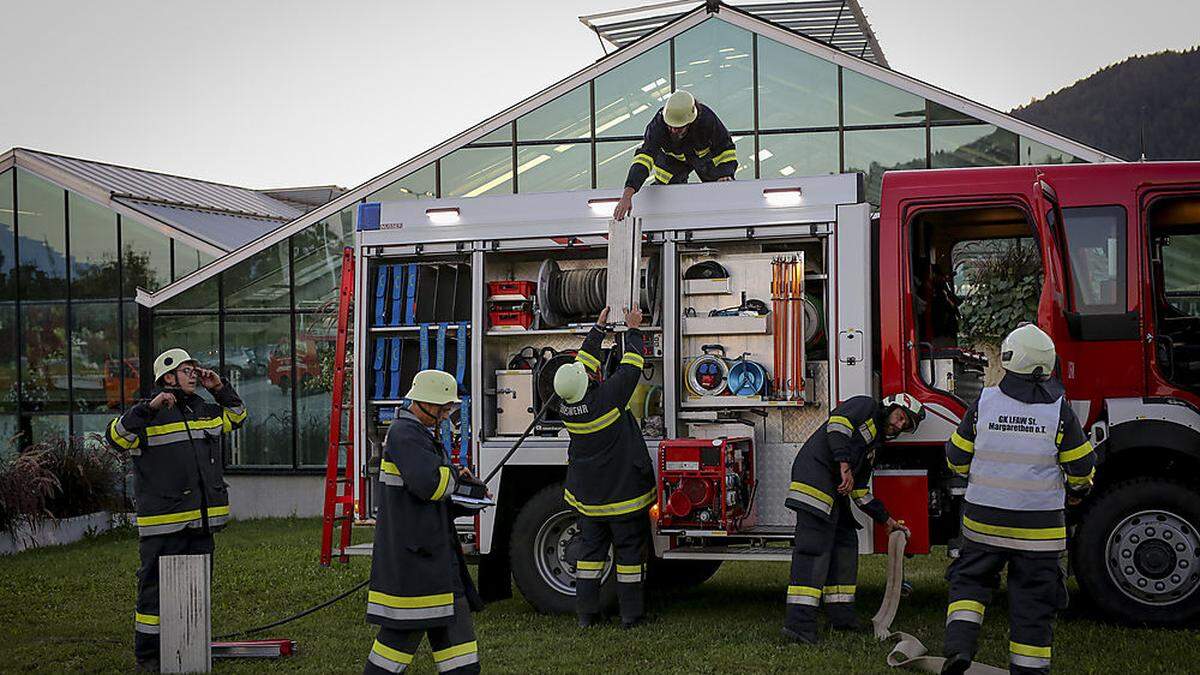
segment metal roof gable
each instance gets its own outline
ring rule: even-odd
[[[613,69],[706,20],[722,20],[836,64],[969,114],[985,122],[997,125],[1091,162],[1120,162],[1118,158],[924,82],[868,61],[733,7],[715,3],[712,7],[703,5],[671,21],[647,36],[611,53],[553,85],[465,131],[344,193],[335,199],[196,272],[153,293],[139,291],[137,301],[145,306],[156,306],[309,226],[355,204],[370,194],[489,133],[499,126],[511,122],[523,114],[553,100],[583,83]]]

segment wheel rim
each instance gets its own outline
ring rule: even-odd
[[[1168,511],[1150,510],[1129,515],[1111,531],[1106,547],[1106,565],[1111,579],[1125,595],[1141,603],[1161,606],[1177,603],[1192,595],[1200,585],[1200,535],[1192,524],[1182,517]]]
[[[539,575],[548,586],[565,595],[575,596],[577,551],[581,543],[580,534],[576,513],[568,508],[552,515],[545,520],[535,535],[533,543],[533,553]],[[606,560],[602,581],[609,575],[612,566],[610,553]]]

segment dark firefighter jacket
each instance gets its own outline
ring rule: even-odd
[[[637,422],[627,406],[642,375],[643,359],[643,338],[637,329],[625,332],[625,351],[615,372],[600,384],[591,383],[583,399],[573,404],[559,402],[560,414],[570,435],[567,474],[564,495],[566,502],[584,516],[613,519],[627,518],[648,508],[656,499],[654,475],[646,445]],[[586,338],[576,359],[591,371],[599,371],[601,346],[606,330],[596,325]]]
[[[408,410],[400,410],[387,433],[380,469],[381,495],[373,549],[367,613],[367,622],[402,630],[409,630],[449,625],[454,619],[454,594],[464,594],[473,610],[483,605],[469,576],[453,522],[458,511],[451,506],[450,498],[458,484],[458,472],[450,463],[433,433]]]
[[[876,522],[886,523],[890,516],[884,504],[870,493],[869,486],[877,450],[882,443],[882,434],[886,415],[876,400],[868,396],[856,396],[847,400],[833,410],[825,426],[812,434],[798,453],[793,463],[790,488],[784,504],[794,510],[805,509],[827,519],[831,518],[835,500],[839,498],[836,489],[841,480],[839,463],[844,461],[850,465],[855,479],[850,498]],[[847,509],[843,508],[840,515],[859,527]]]
[[[968,477],[969,484],[963,507],[962,531],[965,538],[984,548],[1056,555],[1066,548],[1065,495],[1082,496],[1090,490],[1095,472],[1095,454],[1058,381],[1035,382],[1007,372],[997,387],[986,388],[979,401],[970,407],[945,447],[949,467],[954,473]]]
[[[734,175],[738,164],[734,142],[725,126],[710,108],[697,102],[698,117],[689,127],[685,135],[677,141],[672,136],[660,110],[646,127],[642,144],[637,149],[624,186],[637,191],[652,174],[659,183],[683,182],[689,168],[694,169],[702,181],[707,182]]]
[[[242,426],[248,417],[241,399],[226,380],[222,379],[223,386],[212,394],[217,403],[210,403],[197,394],[184,395],[181,390],[173,390],[177,397],[176,405],[155,411],[148,403],[160,392],[156,390],[149,399],[138,402],[123,415],[111,421],[107,431],[108,441],[119,449],[128,451],[133,457],[138,534],[143,537],[172,533],[191,527],[202,528],[206,515],[210,529],[222,527],[229,518],[229,496],[223,477],[223,460],[219,436]]]

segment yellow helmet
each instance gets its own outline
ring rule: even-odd
[[[442,405],[459,402],[457,391],[457,382],[453,376],[443,371],[435,370],[423,370],[415,375],[409,391],[404,397],[412,401],[418,401],[436,405]]]
[[[184,349],[178,348],[173,348],[165,351],[156,358],[153,365],[155,380],[157,382],[166,374],[172,372],[181,365],[186,362],[197,363]]]
[[[682,90],[672,93],[663,109],[663,118],[667,125],[677,128],[686,126],[696,120],[698,113],[695,99],[691,93]]]

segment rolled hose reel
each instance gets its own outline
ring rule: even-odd
[[[538,276],[537,289],[538,312],[543,326],[548,327],[564,326],[574,320],[598,316],[606,305],[607,281],[608,269],[604,268],[561,269],[556,260],[548,259],[541,264]],[[640,272],[640,304],[643,312],[648,313],[653,310],[657,297],[659,269],[657,256],[650,256]],[[615,321],[620,319],[620,308],[613,308]]]
[[[726,392],[729,386],[730,366],[723,347],[719,345],[704,345],[704,354],[693,359],[688,365],[686,371],[686,384],[690,392],[696,396],[719,396]]]

